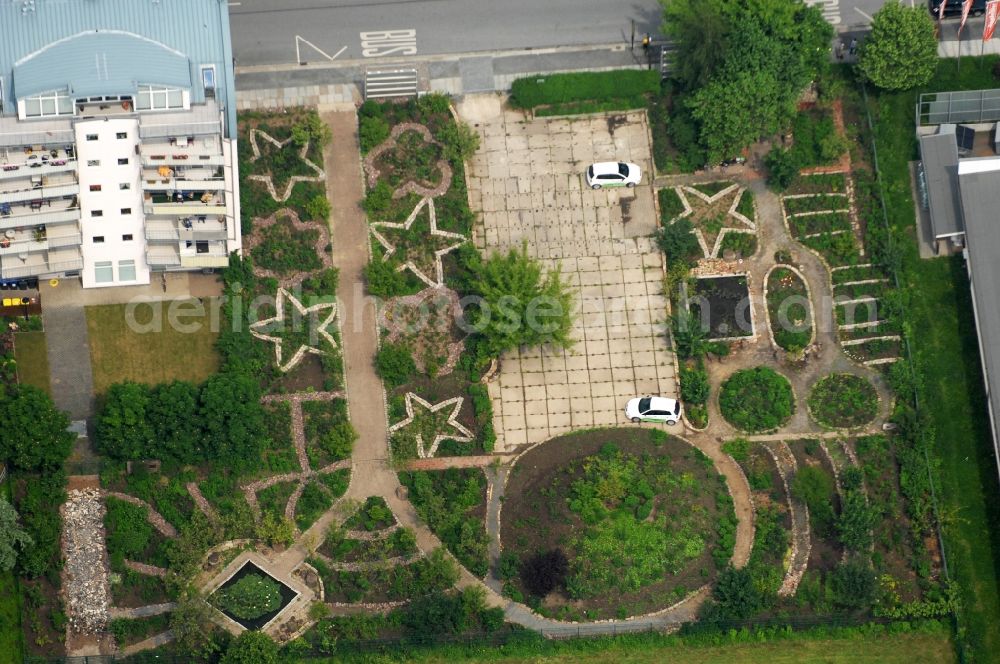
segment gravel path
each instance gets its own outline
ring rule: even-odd
[[[174,527],[147,502],[134,496],[120,492],[114,491],[108,491],[104,494],[109,496],[143,507],[147,510],[147,520],[164,536],[170,538],[176,538],[178,533]]]
[[[142,651],[156,648],[171,642],[174,638],[173,632],[169,631],[158,634],[145,640],[122,649],[118,654],[127,657]]]
[[[104,630],[108,620],[110,599],[103,519],[106,512],[100,489],[69,490],[67,500],[61,507],[63,523],[62,546],[65,563],[63,570],[63,592],[68,620],[68,631],[77,634],[95,634]]]
[[[185,485],[188,492],[199,509],[213,522],[219,523],[220,519],[218,514],[215,509],[202,494],[196,482],[190,482]]]

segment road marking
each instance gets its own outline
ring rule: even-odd
[[[839,6],[839,0],[809,0],[808,4],[820,8],[825,19],[832,25],[838,25],[842,22]]]
[[[873,17],[863,11],[859,8],[858,7],[854,7],[855,11],[856,11],[864,17],[870,22],[874,21],[873,20]]]
[[[296,62],[303,63],[300,52],[300,42],[305,44],[326,58],[326,59],[331,61],[341,54],[347,47],[343,47],[336,55],[331,56],[314,44],[296,34],[295,37]]]
[[[360,33],[360,38],[363,57],[381,57],[391,55],[407,55],[411,56],[417,54],[416,35],[415,29],[374,31]]]

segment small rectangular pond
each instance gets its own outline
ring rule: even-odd
[[[228,617],[248,630],[257,630],[262,628],[266,625],[276,616],[299,594],[290,587],[282,583],[250,561],[248,561],[212,594],[209,598],[211,604]],[[281,601],[277,608],[251,619],[241,618],[220,606],[217,600],[220,593],[230,588],[242,579],[250,575],[254,575],[272,580],[278,585]]]

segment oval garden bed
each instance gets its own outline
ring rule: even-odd
[[[800,352],[810,344],[814,337],[814,332],[812,308],[807,287],[801,275],[794,269],[784,266],[777,266],[768,273],[766,281],[766,290],[768,322],[774,342],[784,350],[794,353]]]
[[[723,417],[736,428],[746,432],[755,433],[776,429],[788,421],[795,410],[795,402],[792,388],[787,378],[767,367],[760,366],[735,372],[722,385],[719,398],[720,410]]]
[[[832,428],[853,428],[863,426],[871,422],[877,416],[879,399],[876,388],[869,380],[853,374],[845,373],[835,373],[823,377],[813,385],[808,402],[809,412],[813,419],[822,426]]]
[[[731,558],[735,537],[736,516],[724,480],[708,457],[685,442],[657,430],[617,428],[566,435],[530,450],[517,461],[506,489],[501,524],[502,554],[497,574],[504,580],[504,593],[544,614],[562,619],[593,620],[640,615],[670,606],[713,579]]]

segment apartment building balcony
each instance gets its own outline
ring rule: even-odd
[[[146,256],[146,262],[152,268],[180,267],[181,263],[179,251],[176,246],[164,245],[166,246],[151,246],[147,249]]]
[[[144,143],[155,139],[182,139],[189,136],[195,137],[217,135],[221,135],[223,131],[221,110],[216,100],[207,98],[203,104],[192,105],[189,109],[164,112],[141,114],[139,120],[140,137]]]
[[[48,229],[44,226],[16,230],[8,229],[0,236],[0,256],[9,255],[19,255],[70,247],[79,247],[82,242],[82,235],[77,228],[71,227]]]
[[[75,175],[68,178],[64,175],[57,175],[53,178],[59,178],[64,181],[46,184],[46,176],[39,176],[40,180],[29,184],[25,179],[24,183],[30,186],[16,189],[5,187],[0,182],[0,204],[28,203],[32,210],[41,210],[45,199],[75,196],[79,193],[79,186],[75,179]],[[9,184],[16,184],[21,187],[20,183],[5,183]]]
[[[150,244],[147,249],[147,263],[152,267],[165,267],[201,268],[224,267],[228,265],[229,256],[225,241],[183,241],[167,244]]]
[[[206,177],[196,177],[202,174],[185,174],[181,176],[176,175],[163,177],[158,174],[152,175],[145,171],[141,184],[143,191],[147,192],[170,193],[175,191],[196,189],[215,192],[225,191],[226,183],[224,178]],[[162,167],[171,172],[168,167]]]
[[[0,256],[0,278],[8,279],[35,276],[42,276],[56,274],[83,268],[83,260],[79,248],[69,250],[42,252],[13,256]]]
[[[42,160],[38,160],[25,163],[19,163],[0,160],[0,182],[39,176],[46,176],[58,173],[71,173],[76,171],[77,165],[76,159],[59,158]]]
[[[226,215],[226,207],[224,198],[219,193],[200,189],[195,190],[175,191],[173,195],[147,192],[144,196],[144,214],[155,216],[189,217]]]
[[[160,241],[190,241],[205,240],[224,241],[228,239],[227,225],[224,217],[198,216],[200,217],[184,218],[179,220],[161,219],[147,220],[145,230],[145,236],[147,240],[155,242]]]
[[[162,165],[169,166],[188,166],[192,165],[201,166],[221,166],[225,165],[225,159],[220,150],[220,154],[205,154],[193,156],[186,154],[160,152],[141,155],[142,165],[145,167],[157,167]]]
[[[40,225],[47,225],[66,224],[79,221],[80,215],[80,210],[75,199],[45,200],[46,206],[36,209],[28,203],[15,206],[9,206],[9,214],[0,214],[0,232],[21,227],[32,227]],[[6,209],[0,202],[0,212]]]

